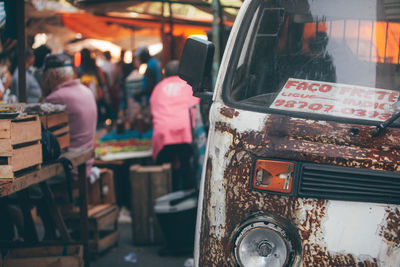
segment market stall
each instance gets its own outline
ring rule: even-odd
[[[36,243],[34,247],[41,247],[40,243],[38,243],[36,230],[29,212],[26,207],[28,199],[25,197],[27,193],[28,188],[34,185],[39,184],[44,194],[44,196],[51,212],[51,215],[54,223],[60,233],[62,240],[58,245],[53,244],[53,248],[67,245],[69,241],[72,245],[72,241],[60,212],[55,203],[53,195],[51,190],[46,182],[49,179],[65,171],[61,163],[54,163],[42,167],[36,170],[29,171],[20,176],[17,176],[11,181],[0,182],[0,197],[8,196],[16,192],[23,202],[21,204],[24,211],[26,228],[27,228],[24,238],[32,243]],[[62,156],[68,159],[78,169],[80,180],[79,192],[80,198],[80,228],[81,230],[80,241],[83,245],[84,249],[83,255],[81,255],[81,259],[76,261],[78,266],[82,266],[82,257],[88,260],[88,244],[89,240],[88,231],[87,193],[87,181],[85,173],[87,160],[93,157],[93,150],[87,149],[82,151],[68,152],[64,153]],[[25,259],[17,258],[19,263],[30,264],[36,260],[31,258],[39,258],[42,262],[46,256],[45,264],[50,264],[51,261],[56,262],[62,262],[64,259],[46,254],[44,255],[39,253]],[[9,243],[2,242],[0,249],[2,253],[9,253],[13,251],[15,246]],[[12,266],[12,260],[8,261],[7,258],[2,262],[2,266]],[[19,244],[26,247],[29,244]],[[69,257],[64,260],[69,261]]]

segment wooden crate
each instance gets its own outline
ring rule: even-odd
[[[70,139],[69,122],[68,113],[64,112],[59,112],[61,113],[55,113],[42,116],[41,115],[41,120],[44,126],[52,132],[57,138],[60,145],[60,148],[63,150],[68,148],[70,144]]]
[[[111,204],[102,204],[98,205],[93,205],[88,207],[89,226],[90,240],[90,250],[91,256],[96,258],[100,253],[116,245],[119,240],[119,234],[118,223],[119,209],[117,205]],[[76,206],[71,209],[62,209],[63,216],[68,227],[79,232],[80,226],[80,218],[79,207]]]
[[[27,170],[35,168],[39,168],[42,161],[42,147],[40,142],[41,138],[41,127],[39,117],[30,115],[28,116],[21,116],[14,119],[0,119],[0,181],[11,181],[21,173]]]
[[[154,209],[155,199],[171,192],[172,187],[171,176],[171,168],[170,164],[165,164],[160,166],[147,166],[133,165],[130,169],[130,179],[132,191],[131,199],[132,235],[133,244],[140,245],[159,244],[163,243],[163,236]]]
[[[88,204],[92,206],[94,205],[105,204],[107,203],[112,204],[116,204],[116,198],[114,182],[114,175],[112,170],[103,167],[100,171],[100,178],[93,183],[88,183]],[[65,186],[65,182],[57,185],[52,185],[52,189],[53,193],[56,197],[64,197],[64,199],[66,195]],[[72,184],[73,188],[72,193],[73,198],[79,198],[79,192],[78,183],[77,181]]]
[[[89,242],[89,250],[93,258],[95,258],[100,254],[113,247],[118,245],[120,232],[117,228],[116,230],[108,230],[100,231],[98,236],[95,236],[93,240],[92,238]]]
[[[106,203],[115,204],[116,202],[115,192],[114,181],[113,171],[109,169],[103,168],[100,171],[100,179],[96,180],[93,184],[88,184],[88,203],[91,205],[105,204]]]
[[[53,245],[51,246],[40,246],[20,248],[0,249],[0,250],[5,257],[0,257],[0,266],[5,267],[23,267],[27,266],[44,267],[84,267],[83,256],[83,247],[80,245]]]

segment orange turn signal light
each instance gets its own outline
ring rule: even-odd
[[[292,190],[293,178],[295,164],[290,162],[279,161],[269,160],[260,160],[256,160],[254,172],[253,171],[252,187],[256,189],[284,193],[290,194]]]

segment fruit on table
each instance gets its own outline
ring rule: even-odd
[[[147,150],[151,148],[151,139],[126,139],[124,140],[115,140],[103,142],[96,140],[95,147],[95,152],[97,156],[101,156],[106,154],[109,153],[128,152],[143,151]]]

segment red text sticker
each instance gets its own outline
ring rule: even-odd
[[[312,81],[289,78],[283,88],[270,107],[281,110],[296,111],[329,115],[341,117],[365,119],[369,120],[384,121],[392,115],[391,105],[397,101],[399,97],[399,92],[391,90],[373,88],[332,83]]]

